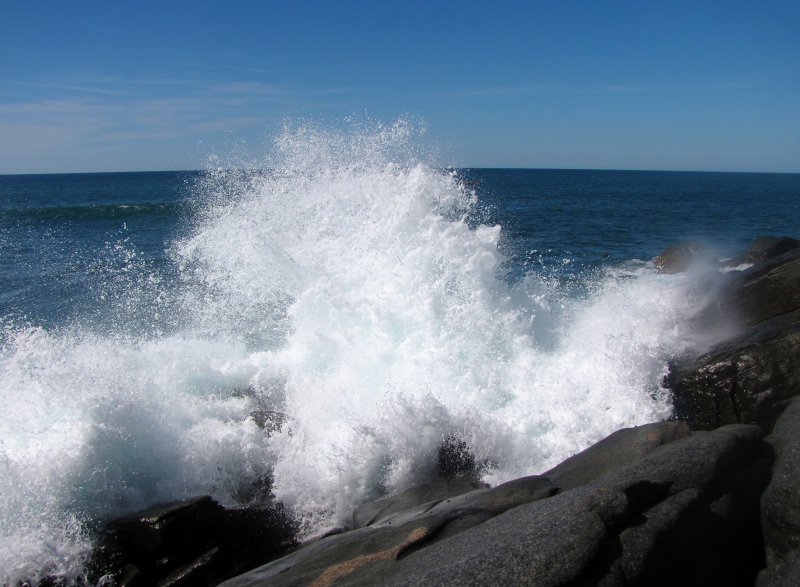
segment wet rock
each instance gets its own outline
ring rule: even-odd
[[[473,529],[409,555],[401,564],[408,575],[386,583],[439,584],[451,585],[512,584],[546,585],[573,584],[701,584],[706,577],[714,584],[751,584],[761,563],[748,544],[738,544],[736,538],[758,525],[758,498],[743,485],[739,473],[756,468],[762,475],[749,477],[750,487],[766,484],[767,470],[760,461],[760,433],[755,427],[731,427],[710,433],[699,433],[668,444],[584,486],[510,510]],[[728,494],[728,510],[714,505]],[[725,570],[731,566],[728,556],[738,557],[735,570]],[[441,560],[456,560],[443,565]]]
[[[240,482],[232,496],[240,504],[262,503],[270,501],[274,496],[272,489],[274,482],[273,470],[270,468],[267,472],[253,479]]]
[[[439,473],[442,477],[449,478],[460,476],[473,476],[476,472],[476,465],[475,458],[464,440],[452,434],[445,437],[440,447],[438,453],[438,465]]]
[[[800,551],[800,398],[796,398],[781,416],[768,440],[775,452],[776,458],[772,473],[772,480],[761,498],[762,512],[762,526],[765,542],[768,567],[786,566],[791,554]]]
[[[781,560],[765,569],[759,574],[756,584],[757,587],[783,587],[800,585],[800,550],[795,550],[790,552]]]
[[[562,490],[577,487],[642,457],[660,446],[689,434],[689,427],[683,422],[659,422],[617,431],[584,451],[566,460],[543,474]]]
[[[432,506],[442,501],[486,486],[479,481],[479,471],[473,454],[464,440],[451,433],[443,439],[438,452],[437,470],[438,476],[429,482],[395,494],[360,505],[353,512],[352,522],[348,525],[348,529],[357,528],[396,518],[399,513],[406,517],[427,511]]]
[[[693,265],[702,262],[707,262],[713,258],[708,248],[699,243],[691,241],[683,241],[669,247],[653,260],[659,272],[666,273],[681,273],[686,271]]]
[[[771,430],[777,417],[800,390],[800,371],[797,367],[797,357],[800,349],[800,242],[792,239],[760,239],[753,246],[751,255],[759,255],[761,262],[731,279],[715,305],[709,308],[702,319],[711,329],[715,323],[728,323],[734,330],[735,334],[716,344],[699,357],[681,357],[674,361],[664,384],[672,390],[676,418],[687,422],[692,429],[710,429],[730,423],[756,423],[766,431]]]
[[[780,256],[787,252],[800,247],[800,241],[789,237],[768,237],[758,237],[747,251],[743,254],[733,258],[723,264],[728,267],[734,267],[746,264],[752,264]]]
[[[184,562],[197,553],[205,552],[213,546],[212,539],[207,530],[209,526],[221,526],[225,509],[206,495],[178,502],[154,507],[142,512],[118,518],[109,523],[104,536],[105,548],[109,554],[110,562],[118,562],[120,566],[131,563],[139,567],[142,573],[160,573],[160,569],[176,561]]]
[[[390,565],[408,549],[425,540],[441,525],[441,521],[431,519],[426,523],[414,522],[396,527],[387,527],[379,529],[364,527],[318,540],[280,559],[225,582],[228,587],[247,585],[329,585],[350,580],[354,574],[362,576],[373,574],[376,570]]]
[[[800,309],[800,247],[776,257],[764,261],[744,271],[735,278],[720,301],[721,312],[740,317],[742,325],[747,326],[756,325],[765,321]]]
[[[357,528],[369,525],[373,525],[392,516],[402,512],[426,511],[435,504],[447,499],[476,489],[476,485],[471,478],[455,478],[451,479],[439,478],[412,488],[408,490],[360,505],[354,510],[351,528]]]
[[[591,448],[582,458],[590,472],[578,474],[579,460],[574,460],[560,471],[562,480],[581,485],[559,493],[549,478],[540,476],[521,479],[490,489],[480,489],[431,503],[422,511],[417,505],[378,520],[375,524],[319,540],[280,559],[224,583],[227,587],[251,585],[555,585],[706,584],[751,585],[764,563],[758,528],[759,497],[770,476],[759,429],[754,426],[730,426],[713,431],[687,434],[684,425],[670,424],[640,427],[600,443],[593,458]],[[623,451],[621,459],[612,457],[615,450]]]
[[[279,504],[265,504],[226,509],[206,495],[177,502],[153,507],[148,510],[113,520],[107,525],[90,565],[90,575],[98,578],[103,575],[114,577],[116,584],[133,586],[160,585],[213,585],[226,578],[263,563],[282,554],[294,545],[295,526]]]
[[[219,547],[213,547],[200,556],[186,564],[180,566],[159,580],[158,587],[176,587],[192,585],[211,585],[209,578],[218,573],[219,568],[222,564],[221,560]]]
[[[675,417],[688,423],[692,429],[712,429],[729,423],[756,423],[767,432],[771,430],[777,417],[800,390],[800,371],[797,367],[797,358],[800,352],[800,312],[796,312],[773,330],[765,329],[750,336],[720,345],[712,351],[690,361],[675,361],[664,384],[672,390]]]
[[[255,410],[250,412],[249,416],[256,424],[260,428],[266,432],[268,436],[275,432],[279,432],[283,426],[286,420],[286,416],[284,413],[271,410]]]

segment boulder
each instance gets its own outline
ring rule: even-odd
[[[719,304],[722,313],[740,316],[741,324],[746,327],[760,324],[767,320],[784,315],[800,309],[800,247],[776,257],[768,259],[736,275],[734,281],[723,294]]]
[[[452,478],[462,476],[470,476],[475,477],[477,474],[477,467],[474,455],[465,441],[452,433],[444,438],[438,452],[438,469],[439,475],[445,478]]]
[[[695,264],[712,261],[712,256],[710,250],[705,246],[699,243],[691,241],[683,241],[671,246],[654,259],[655,265],[659,272],[666,273],[681,273],[686,271]]]
[[[310,543],[285,557],[223,583],[226,587],[257,585],[485,585],[555,585],[706,584],[751,585],[764,564],[759,531],[759,497],[769,478],[769,452],[764,453],[760,430],[754,426],[729,426],[710,432],[689,433],[678,422],[639,427],[599,443],[553,475],[577,486],[560,492],[548,477],[527,477],[490,489],[483,488],[392,515],[369,525]],[[579,473],[581,461],[588,472]],[[619,459],[613,457],[615,450],[622,451]]]
[[[746,252],[723,263],[724,267],[736,267],[749,264],[754,264],[772,258],[779,256],[793,249],[800,248],[800,241],[789,237],[764,237],[757,238]]]
[[[800,372],[797,368],[797,357],[800,349],[800,250],[793,239],[778,239],[761,254],[765,260],[733,277],[715,304],[708,309],[699,320],[709,328],[714,328],[716,323],[727,323],[734,329],[735,334],[717,343],[700,356],[677,357],[671,365],[665,384],[672,392],[676,418],[687,422],[692,429],[710,429],[730,423],[756,423],[768,432],[791,399],[800,392]]]
[[[375,524],[399,513],[405,514],[418,511],[426,511],[435,504],[452,497],[475,490],[476,486],[471,479],[459,478],[448,479],[444,478],[438,478],[402,492],[362,504],[353,511],[352,522],[347,529],[362,527]]]
[[[780,417],[776,424],[773,432],[767,440],[774,450],[776,458],[772,473],[772,478],[761,499],[762,513],[762,528],[764,535],[768,567],[796,567],[795,572],[800,573],[796,553],[800,551],[800,398],[796,398]]]
[[[659,422],[617,431],[585,450],[571,457],[543,474],[562,490],[578,487],[644,456],[660,446],[689,435],[689,427],[683,422]]]
[[[731,423],[756,423],[769,433],[782,410],[800,390],[800,372],[797,359],[800,353],[800,310],[769,324],[762,324],[760,328],[751,330],[749,334],[718,345],[712,350],[697,358],[679,359],[673,362],[664,383],[672,392],[675,418],[685,422],[694,430],[708,430]]]
[[[214,585],[220,581],[263,563],[282,554],[294,545],[295,526],[279,504],[268,503],[243,507],[225,508],[206,495],[150,508],[147,510],[112,520],[103,531],[89,566],[90,576],[97,580],[101,576],[114,577],[115,584],[128,586],[165,585]]]
[[[800,585],[800,550],[794,550],[787,554],[784,558],[765,569],[757,576],[756,587],[784,587],[794,585]]]

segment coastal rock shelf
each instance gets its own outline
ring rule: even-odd
[[[620,430],[543,474],[519,479],[489,489],[479,483],[469,448],[456,437],[445,438],[439,456],[439,477],[431,483],[357,507],[348,526],[298,546],[293,539],[293,525],[278,504],[265,503],[258,508],[227,510],[204,497],[117,520],[109,526],[105,564],[117,565],[117,585],[206,585],[244,586],[418,585],[800,585],[800,333],[800,242],[790,239],[759,239],[745,255],[727,264],[748,269],[728,272],[716,303],[697,318],[711,330],[724,333],[698,355],[677,357],[665,382],[674,395],[674,420]],[[692,265],[688,255],[704,254],[700,248],[683,246],[656,264],[665,271],[681,270]]]

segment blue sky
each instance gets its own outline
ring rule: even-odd
[[[160,2],[0,0],[0,174],[204,168],[210,154],[259,153],[284,121],[302,118],[336,122],[354,114],[390,122],[405,115],[425,121],[431,139],[444,154],[442,164],[485,167],[664,169],[800,172],[800,2],[622,1],[552,2],[320,1]]]

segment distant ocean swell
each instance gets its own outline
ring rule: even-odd
[[[149,329],[130,322],[154,319],[143,310],[98,329],[76,322],[50,330],[31,324],[6,324],[0,351],[0,394],[7,431],[1,439],[0,567],[7,582],[42,570],[80,577],[97,521],[158,502],[207,493],[227,504],[245,499],[246,488],[271,474],[274,494],[299,517],[310,534],[342,520],[358,502],[419,483],[433,474],[441,439],[454,434],[468,443],[490,484],[544,470],[616,429],[669,416],[671,401],[661,386],[669,356],[700,341],[687,320],[709,300],[684,277],[658,274],[648,262],[629,263],[586,274],[579,292],[550,273],[531,271],[519,280],[505,279],[502,228],[485,222],[473,190],[457,175],[418,158],[414,126],[401,122],[342,132],[299,123],[278,136],[267,174],[209,172],[195,189],[204,202],[189,231],[168,246],[175,280],[144,270],[152,285],[141,289],[122,279],[117,297],[140,309],[175,312],[180,318]],[[284,425],[268,437],[255,423],[254,411],[284,413]],[[118,206],[72,213],[129,214]]]
[[[154,203],[145,203],[141,204],[99,205],[23,207],[2,210],[2,220],[7,223],[16,223],[28,221],[46,220],[56,220],[64,222],[75,221],[119,219],[146,217],[170,216],[176,214],[185,206],[179,203],[174,204]]]

